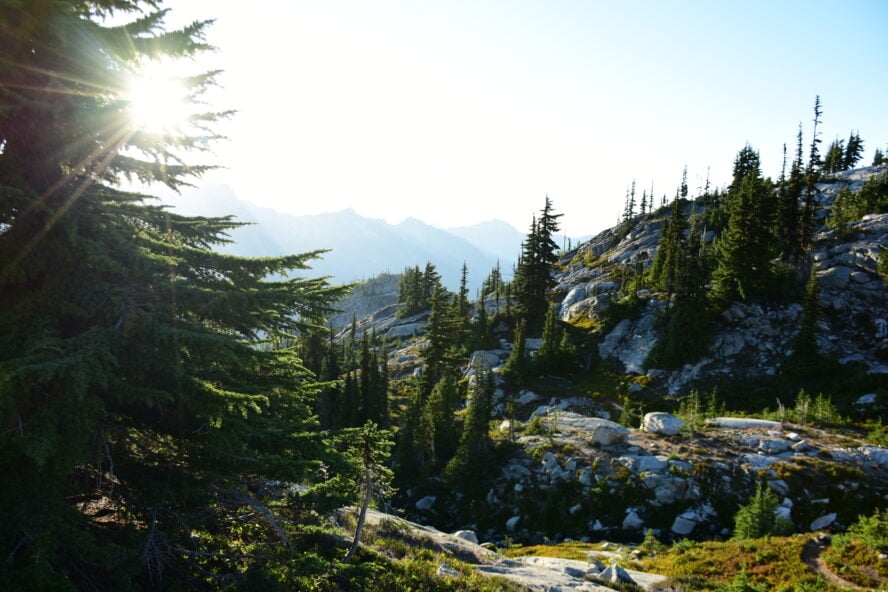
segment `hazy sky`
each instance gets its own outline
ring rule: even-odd
[[[524,232],[547,193],[563,216],[563,229],[573,235],[589,234],[614,224],[622,209],[625,192],[634,177],[640,191],[653,185],[657,197],[674,194],[686,164],[692,193],[710,171],[714,184],[727,183],[735,153],[747,142],[760,151],[766,174],[778,175],[784,141],[792,147],[800,121],[809,142],[814,95],[822,96],[824,145],[857,129],[865,142],[867,165],[875,148],[888,146],[888,3],[882,0],[833,2],[721,1],[658,1],[317,0],[167,0],[170,25],[197,18],[216,19],[208,38],[219,49],[205,63],[223,68],[221,104],[241,111],[224,129],[231,140],[217,147],[218,161],[227,167],[209,179],[230,184],[241,199],[300,215],[353,208],[363,215],[398,222],[409,215],[439,226],[465,225],[492,218],[504,219]]]

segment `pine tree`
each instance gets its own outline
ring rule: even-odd
[[[819,94],[815,100],[812,139],[809,151],[809,158],[805,173],[805,188],[801,219],[801,245],[805,252],[813,242],[815,226],[815,217],[817,189],[816,184],[820,177],[821,161],[819,153],[819,147],[820,141],[818,128],[822,113]]]
[[[874,154],[873,163],[872,161],[872,166],[880,166],[888,163],[888,159],[880,148],[876,148]]]
[[[844,140],[836,138],[829,146],[823,161],[822,168],[823,172],[828,173],[833,173],[845,170],[844,166],[845,158],[845,145]]]
[[[190,548],[190,527],[200,530],[223,512],[224,494],[255,477],[311,483],[319,458],[336,455],[321,438],[311,409],[320,387],[292,349],[259,348],[320,327],[334,300],[344,292],[319,279],[291,277],[319,253],[252,259],[230,256],[211,250],[227,242],[226,233],[240,225],[229,217],[185,217],[118,188],[124,177],[181,188],[208,168],[183,164],[215,137],[211,124],[225,114],[199,111],[179,129],[159,132],[141,128],[128,109],[127,82],[146,61],[193,56],[208,48],[203,38],[207,22],[196,22],[179,31],[164,31],[164,15],[155,2],[99,0],[91,2],[7,2],[0,4],[0,228],[0,424],[0,539],[7,544],[3,579],[25,589],[123,589],[164,587],[156,570],[187,575],[198,571],[195,562],[172,548]],[[215,83],[213,72],[181,79],[194,99]],[[71,500],[102,499],[109,519],[98,520]],[[112,14],[118,18],[113,26],[103,20]]]
[[[770,262],[772,257],[771,215],[773,210],[771,189],[768,182],[761,177],[757,154],[748,146],[741,151],[735,164],[735,175],[727,200],[728,218],[728,227],[720,238],[717,256],[718,263],[713,275],[716,298],[726,301],[736,298],[753,299],[763,296],[770,286],[773,273]]]
[[[551,270],[558,260],[558,247],[553,238],[559,229],[558,219],[562,215],[554,213],[551,201],[547,195],[539,220],[534,217],[529,234],[523,246],[521,257],[517,266],[514,282],[514,290],[517,312],[525,321],[529,334],[539,334],[548,307],[547,302],[548,291],[556,285]]]
[[[864,145],[859,135],[859,132],[851,132],[847,144],[842,165],[842,170],[848,170],[854,168],[863,157]]]
[[[815,270],[812,266],[805,289],[802,314],[799,330],[794,341],[794,351],[791,357],[790,362],[793,366],[803,370],[815,368],[820,360],[817,342],[818,326],[821,310],[819,296],[819,288]]]
[[[801,232],[800,207],[804,186],[802,155],[802,129],[800,124],[797,136],[797,144],[795,157],[791,165],[789,178],[785,183],[781,183],[778,199],[777,226],[777,236],[781,251],[781,261],[791,266],[798,266],[803,259],[804,253]]]
[[[747,505],[740,508],[735,517],[735,524],[733,540],[755,539],[773,535],[785,535],[791,533],[793,529],[792,524],[782,519],[778,519],[775,513],[778,506],[777,496],[771,490],[764,487],[759,482],[756,492]]]
[[[526,351],[525,338],[526,325],[522,318],[516,324],[514,333],[512,350],[504,366],[503,373],[513,379],[516,383],[521,384],[527,379],[529,371],[529,362]]]
[[[482,367],[479,363],[474,369],[474,374],[461,437],[455,455],[447,465],[443,473],[445,481],[457,487],[471,499],[478,499],[486,493],[495,462],[493,444],[489,434],[489,425],[491,417],[492,398],[494,389],[493,376],[489,369]]]

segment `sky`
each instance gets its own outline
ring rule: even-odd
[[[823,146],[858,129],[865,146],[864,163],[871,162],[874,148],[888,148],[888,1],[739,1],[399,0],[167,0],[167,25],[176,26],[195,19],[215,19],[207,38],[218,50],[193,66],[223,69],[220,90],[210,99],[219,106],[239,113],[219,129],[230,138],[215,147],[216,161],[225,167],[206,176],[205,182],[229,184],[240,199],[297,215],[355,209],[359,214],[396,223],[410,216],[440,227],[463,226],[498,217],[524,232],[548,195],[562,216],[562,229],[572,236],[589,235],[614,224],[620,216],[629,184],[673,197],[686,165],[692,194],[709,176],[714,186],[728,184],[734,156],[747,142],[760,152],[765,175],[779,176],[784,142],[793,148],[799,123],[809,143],[815,96],[821,97]]]

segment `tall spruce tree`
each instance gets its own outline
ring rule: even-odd
[[[733,299],[755,299],[764,295],[770,286],[773,273],[771,268],[772,248],[771,219],[773,211],[771,184],[761,176],[758,154],[747,145],[738,155],[734,168],[735,174],[727,200],[728,226],[720,238],[717,256],[717,266],[713,274],[715,295],[724,302]]]
[[[820,178],[821,166],[822,164],[819,151],[820,140],[819,133],[820,120],[822,113],[819,94],[815,100],[812,137],[809,153],[808,163],[805,172],[805,187],[801,218],[801,243],[803,250],[807,251],[813,242],[815,227],[815,221],[816,199],[818,191],[816,185]]]
[[[321,441],[310,406],[319,387],[294,351],[256,347],[262,339],[281,340],[318,324],[340,292],[321,279],[267,280],[304,269],[316,253],[258,259],[235,257],[213,251],[238,224],[228,217],[184,217],[118,187],[121,177],[161,183],[177,189],[207,169],[186,164],[191,150],[201,150],[215,137],[211,124],[225,114],[196,110],[187,124],[162,131],[143,128],[131,111],[128,84],[146,62],[194,56],[209,48],[204,40],[205,21],[167,32],[157,1],[0,2],[0,341],[0,539],[5,547],[0,579],[8,589],[122,589],[163,587],[160,574],[173,573],[197,586],[198,564],[172,548],[191,548],[190,530],[215,517],[228,493],[257,476],[290,481],[311,480],[320,458],[334,452]],[[215,82],[213,72],[181,78],[188,97],[197,98]],[[104,516],[91,512],[89,502],[98,500]]]
[[[547,301],[548,292],[556,285],[551,271],[558,260],[558,246],[553,239],[559,229],[559,219],[562,214],[555,214],[551,200],[547,195],[538,221],[534,216],[529,235],[525,241],[515,275],[513,294],[516,300],[517,313],[526,321],[528,333],[532,335],[539,335],[548,306]]]
[[[805,246],[802,244],[800,210],[802,196],[804,188],[803,161],[803,140],[801,124],[798,131],[795,156],[790,167],[790,173],[788,178],[780,184],[778,199],[777,224],[777,237],[783,263],[792,266],[798,266],[803,259]]]

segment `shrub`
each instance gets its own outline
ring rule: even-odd
[[[764,487],[759,483],[756,492],[747,505],[741,507],[735,516],[735,526],[733,540],[739,540],[759,538],[765,536],[790,534],[793,530],[792,524],[785,520],[776,516],[775,512],[778,506],[778,501],[776,496],[771,490]]]

